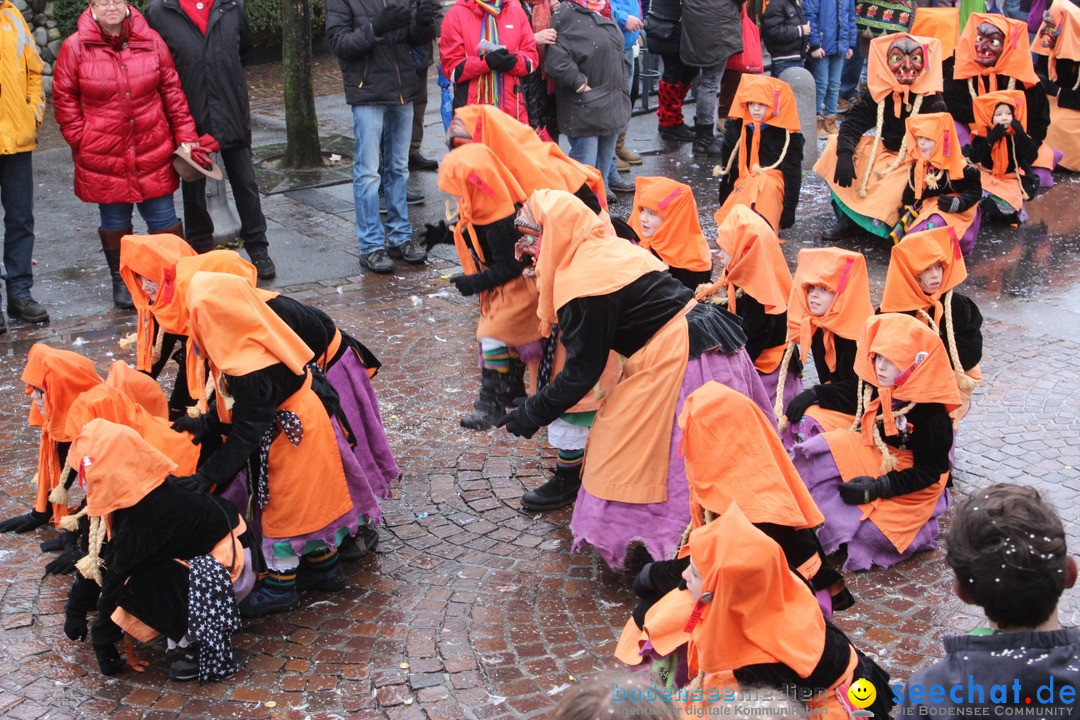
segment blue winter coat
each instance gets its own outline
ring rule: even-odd
[[[642,21],[644,17],[639,0],[611,0],[612,18],[618,26],[623,35],[624,41],[624,49],[628,50],[635,44],[636,44],[641,31],[639,30],[632,32],[626,31],[625,24],[630,15],[636,17]]]
[[[822,47],[827,55],[844,55],[848,50],[857,47],[857,38],[855,6],[854,0],[803,0],[803,13],[812,30],[808,39],[811,52]]]

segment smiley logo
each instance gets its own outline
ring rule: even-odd
[[[851,684],[848,690],[848,698],[853,706],[860,708],[867,708],[876,700],[876,688],[872,683],[865,679],[860,679]]]

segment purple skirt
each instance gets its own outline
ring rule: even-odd
[[[963,255],[967,257],[974,247],[981,224],[982,218],[982,210],[980,207],[976,212],[975,218],[964,234],[959,240],[959,244]],[[907,232],[909,234],[926,230],[930,228],[941,227],[947,224],[941,216],[935,213],[931,215],[928,219],[921,222],[910,228]]]
[[[860,506],[847,504],[841,498],[837,488],[843,482],[824,435],[818,435],[793,448],[793,463],[825,518],[825,525],[816,531],[826,554],[831,555],[843,545],[847,544],[847,558],[843,569],[851,572],[868,570],[875,566],[887,568],[922,551],[934,549],[940,529],[938,519],[949,506],[950,496],[947,488],[943,491],[927,524],[922,527],[902,554],[871,520],[863,520]]]
[[[612,570],[619,571],[624,566],[627,550],[632,543],[640,541],[655,560],[672,558],[679,547],[682,535],[690,521],[689,491],[683,458],[678,455],[682,437],[677,420],[688,395],[709,381],[715,380],[750,397],[771,421],[772,409],[758,373],[744,350],[735,353],[725,354],[710,351],[688,362],[674,416],[671,420],[672,429],[669,456],[667,499],[660,503],[638,504],[603,500],[589,494],[583,485],[579,491],[570,526],[573,536],[572,552],[580,552],[586,543],[595,547],[599,555]]]
[[[339,436],[339,445],[342,449],[343,463],[347,453],[354,457],[360,478],[356,482],[363,482],[375,498],[389,498],[391,483],[401,476],[401,472],[394,458],[380,418],[378,403],[366,369],[361,363],[354,352],[348,351],[326,373],[327,379],[338,394],[342,410],[355,437],[356,445],[351,449]],[[350,466],[347,462],[344,467],[351,486],[354,481],[350,474]]]
[[[793,398],[803,391],[803,386],[801,376],[789,371],[785,383],[782,410],[786,409]],[[779,369],[767,374],[757,371],[761,381],[771,408],[775,408],[776,393],[779,382]],[[770,410],[769,417],[775,417]]]

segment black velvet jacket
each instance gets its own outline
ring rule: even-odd
[[[881,435],[888,446],[913,451],[913,467],[887,473],[890,479],[893,496],[903,495],[921,490],[937,482],[943,474],[951,470],[950,453],[954,439],[952,419],[943,405],[936,403],[921,403],[915,405],[906,415],[906,427],[895,436]]]
[[[736,313],[742,323],[743,329],[747,336],[745,348],[752,361],[756,361],[765,349],[786,345],[787,325],[787,313],[767,314],[763,305],[747,293],[736,299]],[[798,363],[797,358],[793,358],[793,362]],[[799,372],[795,366],[794,371]]]
[[[480,262],[478,254],[474,254],[472,258],[481,271],[468,276],[468,288],[474,293],[494,289],[520,276],[525,265],[515,258],[515,244],[521,234],[514,226],[515,214],[489,224],[473,226],[480,249],[486,262]],[[471,246],[472,239],[466,231],[464,238],[467,246]]]
[[[876,128],[878,107],[868,91],[864,91],[849,111],[840,126],[837,143],[837,154],[853,154],[857,143],[866,132]],[[883,99],[884,109],[881,142],[884,147],[893,152],[898,152],[906,132],[906,120],[911,114],[911,108],[901,108],[900,117],[896,117],[894,104],[891,95]],[[920,114],[946,112],[946,104],[941,94],[936,93],[924,96],[920,108]]]
[[[969,164],[965,167],[962,178],[954,179],[949,176],[948,172],[944,172],[939,185],[936,189],[924,188],[921,201],[944,195],[957,195],[960,200],[960,206],[956,212],[964,212],[978,203],[982,198],[982,188],[980,171],[974,166]],[[902,196],[902,207],[915,207],[917,202],[914,187],[914,165],[909,171],[909,179]]]
[[[820,384],[816,386],[817,403],[821,408],[850,414],[854,414],[857,408],[857,393],[858,377],[854,371],[853,366],[856,353],[856,341],[833,335],[836,359],[836,371],[830,371],[825,359],[826,355],[822,330],[816,330],[811,339],[811,353]]]

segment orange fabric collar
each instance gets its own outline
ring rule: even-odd
[[[861,253],[831,247],[801,250],[798,255],[797,265],[787,309],[788,342],[800,342],[802,361],[806,361],[815,329],[822,329],[827,364],[831,371],[836,369],[834,334],[846,339],[855,340],[864,321],[873,314],[865,259]],[[807,289],[813,285],[823,286],[836,293],[836,298],[831,308],[821,317],[811,314],[807,300]]]
[[[712,266],[712,256],[699,222],[697,205],[690,186],[665,177],[640,177],[636,178],[636,191],[628,223],[638,235],[641,247],[655,252],[667,265],[694,271],[709,271]],[[649,209],[664,219],[663,223],[652,237],[645,237],[640,218],[642,208]]]

